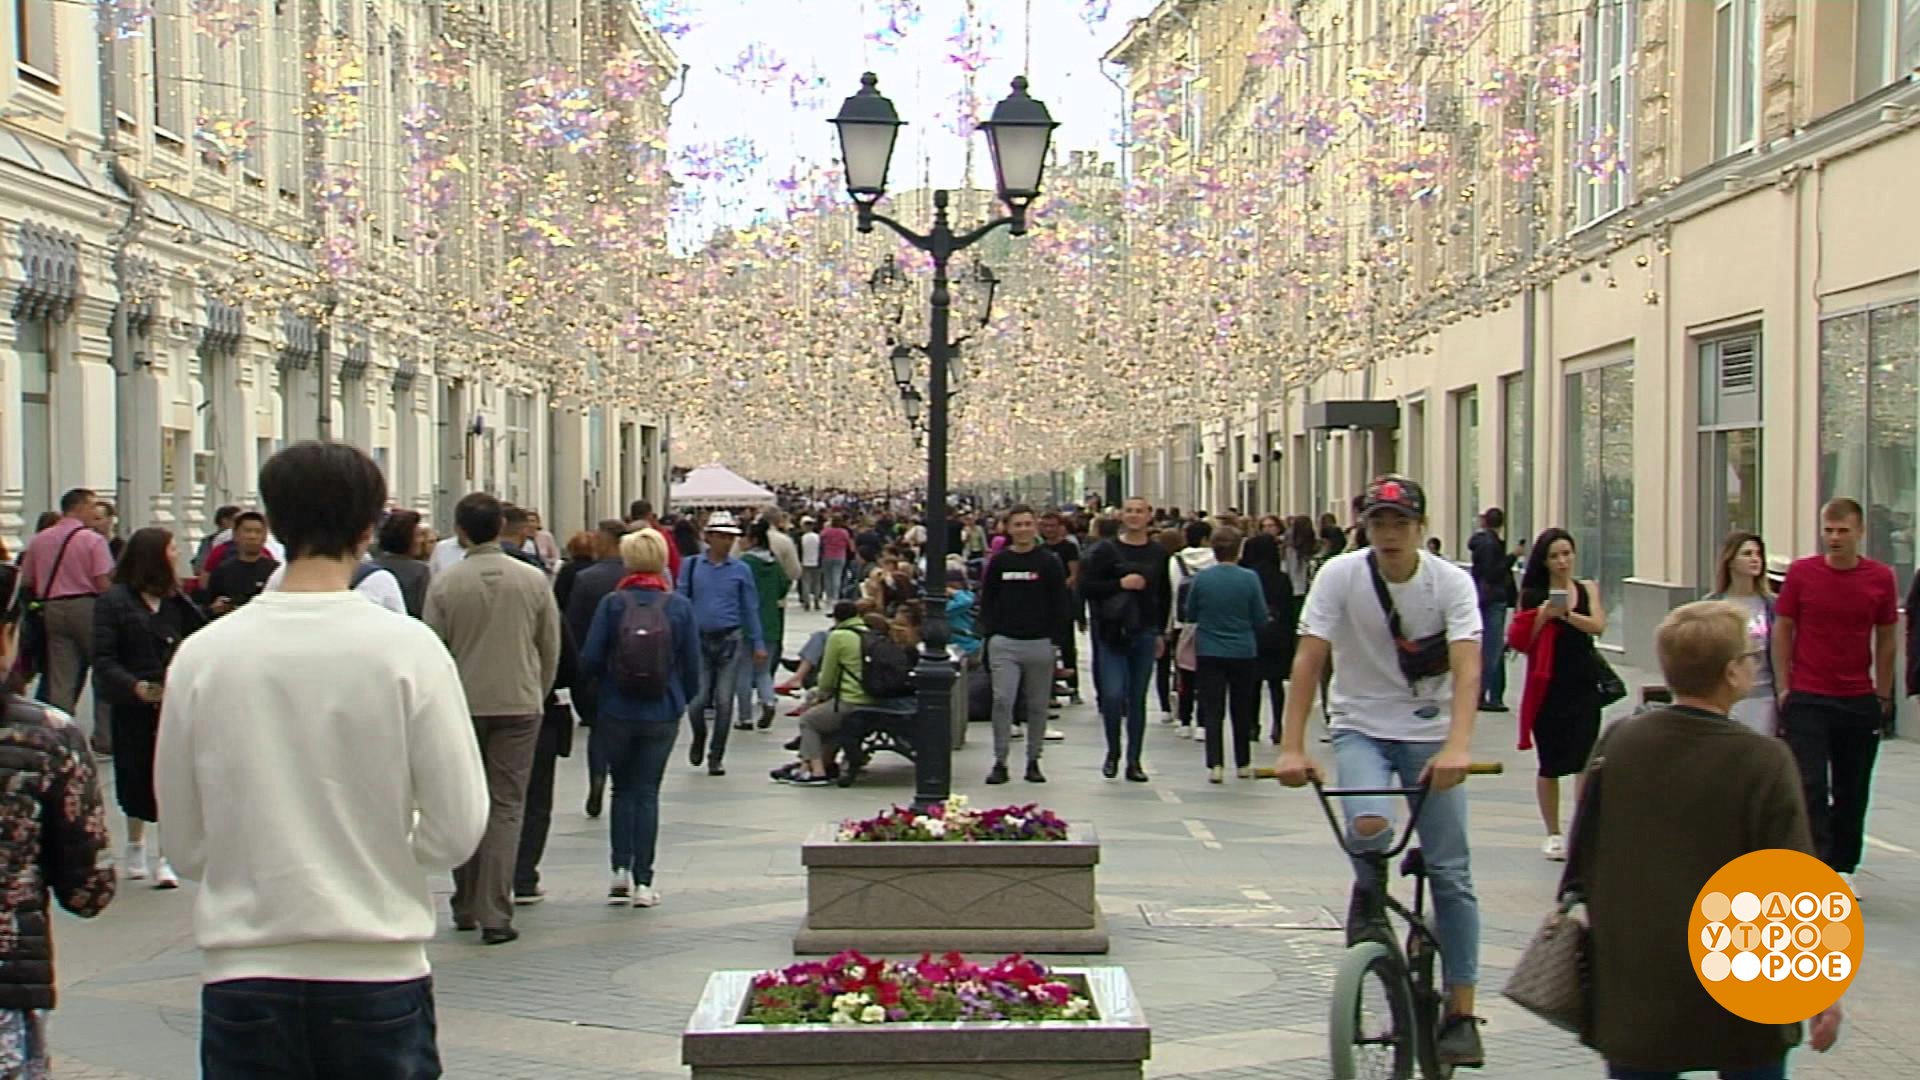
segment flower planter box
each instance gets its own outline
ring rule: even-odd
[[[683,1063],[691,1067],[693,1080],[1139,1080],[1150,1053],[1150,1029],[1123,969],[1116,967],[1054,969],[1057,976],[1080,985],[1094,1005],[1095,1019],[1084,1021],[762,1025],[741,1023],[756,971],[715,971],[682,1037]]]
[[[968,953],[1105,954],[1110,936],[1095,893],[1095,869],[1099,860],[1099,838],[1091,825],[1075,824],[1066,841],[900,842],[841,842],[833,825],[816,829],[803,845],[802,861],[807,871],[807,915],[792,944],[796,954],[829,954],[852,948],[887,954],[958,951]]]

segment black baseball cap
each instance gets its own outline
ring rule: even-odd
[[[1359,511],[1364,518],[1383,510],[1392,510],[1417,519],[1426,516],[1426,500],[1423,488],[1414,480],[1395,474],[1384,474],[1371,481],[1361,497]]]

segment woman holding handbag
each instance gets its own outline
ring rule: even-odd
[[[206,615],[183,593],[174,568],[179,563],[171,532],[152,526],[133,533],[115,570],[114,583],[96,604],[93,621],[95,691],[108,703],[114,747],[116,797],[128,820],[128,843],[123,867],[127,877],[137,880],[148,877],[146,823],[158,823],[159,815],[154,789],[154,759],[166,672],[181,641],[207,623]],[[153,868],[154,888],[175,889],[180,882],[162,853]]]
[[[1538,746],[1537,804],[1547,835],[1541,851],[1548,860],[1565,860],[1566,845],[1561,831],[1560,779],[1584,774],[1598,734],[1603,703],[1599,682],[1603,664],[1594,643],[1608,625],[1597,584],[1573,577],[1577,545],[1565,529],[1549,528],[1541,533],[1532,548],[1520,583],[1520,611],[1508,629],[1508,645],[1527,658],[1527,674],[1521,708],[1519,750]]]
[[[1726,1080],[1783,1080],[1788,1050],[1802,1038],[1799,1025],[1760,1024],[1741,1019],[1711,999],[1695,972],[1689,950],[1689,920],[1701,885],[1730,861],[1755,851],[1780,848],[1812,855],[1811,837],[1795,759],[1780,740],[1761,736],[1730,716],[1734,706],[1749,695],[1758,658],[1751,646],[1746,612],[1726,602],[1701,601],[1671,611],[1657,631],[1656,650],[1674,705],[1621,720],[1608,734],[1595,761],[1593,789],[1583,804],[1561,890],[1585,902],[1590,928],[1587,953],[1596,959],[1588,988],[1583,1040],[1603,1055],[1613,1080],[1672,1080],[1687,1072],[1716,1070]],[[1824,1052],[1836,1041],[1842,1015],[1838,1004],[1812,1018],[1811,1048]],[[1541,976],[1523,959],[1514,981]]]

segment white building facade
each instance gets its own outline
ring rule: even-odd
[[[642,497],[662,502],[668,477],[668,421],[644,402],[587,393],[555,372],[588,370],[616,379],[586,332],[536,341],[470,317],[499,294],[494,267],[516,257],[511,240],[484,251],[463,218],[487,179],[477,167],[455,172],[439,206],[412,198],[419,142],[406,128],[432,109],[495,119],[454,129],[468,162],[513,165],[519,153],[496,119],[531,57],[560,56],[580,71],[618,51],[660,75],[617,121],[661,142],[677,59],[632,3],[499,3],[482,17],[442,3],[260,0],[227,42],[196,20],[186,0],[163,0],[125,35],[97,32],[92,5],[15,0],[0,35],[0,305],[0,541],[14,551],[66,488],[87,487],[119,501],[123,529],[160,524],[190,541],[208,531],[218,505],[255,503],[258,465],[286,443],[320,436],[355,443],[383,465],[394,504],[423,511],[445,533],[458,497],[476,489],[540,511],[556,533],[584,527]],[[417,77],[455,32],[476,40],[451,87]],[[599,299],[616,314],[631,292],[612,281]],[[235,124],[247,131],[243,155],[218,142]],[[435,247],[414,241],[428,229],[460,233]],[[590,190],[596,174],[571,161],[543,167],[574,170]],[[355,123],[316,122],[344,104]],[[352,249],[351,273],[339,266],[341,247]],[[635,187],[630,174],[607,190]]]

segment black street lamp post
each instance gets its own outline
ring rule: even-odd
[[[923,582],[922,654],[914,675],[919,711],[916,745],[916,802],[922,807],[946,801],[951,792],[951,690],[957,674],[948,653],[949,636],[945,606],[949,378],[955,347],[950,335],[952,297],[948,273],[951,257],[1003,226],[1015,237],[1026,232],[1028,207],[1039,193],[1054,123],[1044,105],[1028,96],[1025,77],[1014,78],[1011,93],[979,127],[986,132],[996,175],[997,192],[1009,213],[965,233],[955,234],[948,215],[949,191],[934,191],[934,221],[930,232],[919,233],[874,210],[886,190],[886,177],[901,121],[891,102],[877,91],[877,77],[869,72],[862,76],[862,90],[846,100],[833,122],[838,128],[849,193],[856,205],[859,232],[869,233],[878,221],[930,256],[934,269],[929,325],[927,390],[924,397],[908,382],[902,398],[911,419],[916,419],[924,403],[928,451],[925,571]]]

